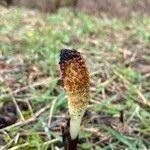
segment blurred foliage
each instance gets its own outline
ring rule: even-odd
[[[85,127],[89,128],[91,127],[99,129],[105,133],[112,136],[112,139],[98,145],[94,144],[103,137],[96,137],[92,132],[81,131],[79,146],[80,149],[94,149],[98,150],[105,149],[130,149],[134,150],[150,148],[149,140],[150,124],[149,103],[148,99],[150,98],[147,66],[149,65],[150,32],[149,28],[150,20],[149,16],[140,16],[133,18],[126,18],[122,19],[114,18],[100,18],[88,15],[78,12],[75,14],[69,9],[61,9],[55,14],[42,14],[36,11],[32,11],[16,8],[6,9],[2,8],[0,16],[0,57],[2,62],[0,67],[3,75],[7,77],[9,83],[13,91],[27,86],[27,90],[16,93],[14,97],[18,100],[28,99],[31,103],[34,114],[45,105],[54,105],[53,118],[64,115],[67,103],[64,92],[59,83],[59,55],[60,49],[68,47],[77,49],[85,55],[91,78],[91,103],[88,110],[97,114],[104,114],[113,117],[119,115],[119,110],[124,110],[125,122],[132,130],[131,134],[125,135],[114,129],[106,126],[102,126],[97,123],[86,124]],[[26,137],[19,137],[18,142],[12,145],[12,147],[18,146],[24,143],[27,144],[23,149],[41,149],[46,150],[49,146],[43,143],[54,138],[58,139],[58,141],[50,145],[50,149],[55,149],[55,146],[61,147],[61,137],[60,133],[48,130],[47,125],[49,110],[46,110],[35,122],[24,127],[11,128],[10,133],[10,138],[21,132],[26,133]],[[0,102],[12,100],[4,83],[0,79]],[[43,135],[38,134],[41,130],[47,135]],[[35,83],[40,83],[40,86],[36,86]],[[7,137],[6,142],[10,141]]]

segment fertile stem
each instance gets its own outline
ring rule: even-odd
[[[75,50],[63,49],[62,51],[61,49],[60,60],[60,66],[64,88],[66,92],[68,99],[68,105],[70,116],[70,134],[72,139],[75,139],[78,135],[80,129],[80,125],[82,120],[82,118],[86,110],[89,100],[89,75],[86,67],[85,62],[81,56],[80,53]]]

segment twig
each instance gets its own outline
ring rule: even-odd
[[[56,146],[55,145],[55,150],[62,150]]]
[[[47,141],[43,143],[43,145],[47,145],[55,143],[59,141],[58,139],[54,139]]]
[[[18,149],[26,147],[28,144],[29,146],[29,142],[26,142],[26,143],[15,146],[7,150],[18,150]]]
[[[120,114],[119,121],[122,123],[124,123],[124,111],[122,110],[121,109]]]
[[[20,136],[20,133],[17,133],[14,141],[14,144],[17,144]]]

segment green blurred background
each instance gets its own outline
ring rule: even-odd
[[[33,123],[29,123],[22,127],[21,125],[11,126],[7,126],[6,130],[7,134],[0,128],[0,149],[23,149],[27,150],[31,149],[35,150],[62,149],[61,133],[59,125],[64,121],[64,117],[67,110],[67,99],[61,84],[59,69],[59,57],[60,49],[65,48],[74,48],[81,52],[85,58],[90,73],[91,83],[91,100],[88,109],[89,113],[88,117],[89,121],[82,124],[78,147],[80,149],[99,150],[103,149],[110,150],[124,149],[135,150],[142,150],[150,148],[150,88],[150,6],[150,1],[146,0],[108,0],[104,1],[100,0],[90,1],[44,0],[31,1],[15,0],[1,0],[0,7],[0,105],[3,109],[4,104],[11,102],[14,97],[17,102],[22,101],[29,104],[30,108],[29,110],[21,112],[25,119],[28,120],[38,112],[44,108],[43,113],[38,116]],[[51,125],[59,127],[57,131],[49,130],[47,124],[49,116],[51,121]],[[124,123],[119,122],[120,111],[124,111]],[[8,145],[9,142],[18,135],[17,140]],[[18,113],[16,123],[21,120]],[[6,114],[1,111],[0,117]]]

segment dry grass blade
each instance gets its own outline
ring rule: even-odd
[[[34,114],[33,115],[33,110],[31,105],[28,99],[25,99],[25,100],[27,104],[31,115],[33,116]]]
[[[9,84],[5,78],[3,76],[3,80],[7,87],[9,91],[9,93],[15,106],[16,106],[17,111],[22,121],[23,120],[24,121],[25,120],[23,115],[18,105],[16,100],[10,87]]]
[[[55,98],[52,103],[51,106],[49,116],[48,123],[48,127],[50,127],[51,123],[51,121],[54,109],[57,99],[58,98]]]
[[[59,141],[58,139],[54,139],[47,141],[42,144],[44,145],[48,145],[53,144]]]
[[[31,143],[27,142],[26,143],[15,146],[9,149],[6,150],[17,150],[25,147]]]

